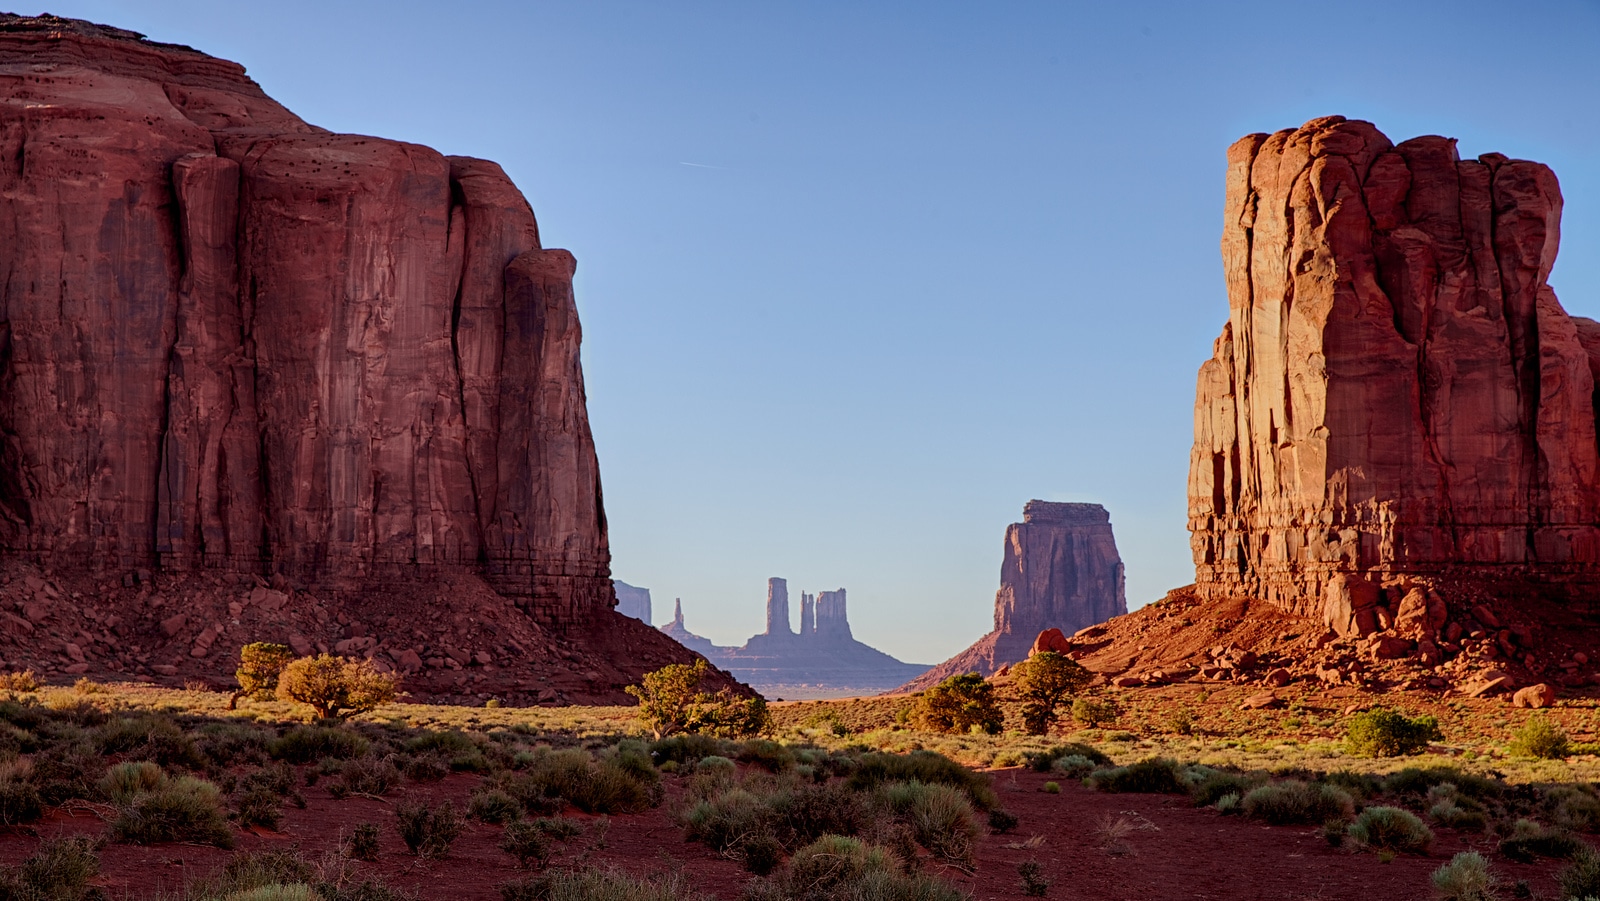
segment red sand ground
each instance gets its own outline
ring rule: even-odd
[[[926,860],[925,868],[971,891],[975,899],[1023,898],[1016,866],[1037,859],[1052,882],[1047,898],[1104,901],[1194,901],[1205,898],[1235,901],[1378,901],[1431,898],[1429,874],[1458,850],[1480,849],[1505,880],[1527,879],[1536,894],[1550,897],[1561,862],[1519,866],[1493,854],[1493,840],[1482,835],[1438,828],[1436,845],[1429,856],[1403,855],[1384,865],[1376,855],[1331,848],[1315,827],[1271,827],[1191,807],[1180,796],[1100,794],[1068,782],[1057,795],[1041,790],[1049,776],[1016,768],[992,773],[1003,804],[1021,821],[1010,835],[983,835],[974,876]],[[380,860],[356,868],[431,900],[498,901],[498,884],[523,874],[497,846],[502,827],[471,821],[447,858],[422,863],[409,855],[394,830],[392,807],[401,791],[382,801],[359,797],[336,801],[322,787],[302,789],[309,808],[286,807],[282,833],[257,832],[241,836],[239,850],[297,848],[314,861],[338,846],[339,836],[364,821],[383,827]],[[686,841],[672,814],[682,794],[681,781],[668,776],[666,804],[641,815],[612,816],[600,842],[592,831],[569,841],[555,865],[569,865],[583,859],[640,875],[681,869],[695,888],[727,901],[737,898],[750,875],[703,845]],[[113,898],[142,898],[167,893],[221,865],[230,852],[192,845],[105,846],[99,882]],[[102,830],[103,824],[91,814],[56,814],[30,828],[0,832],[0,863],[16,863],[32,852],[41,836]],[[1132,853],[1114,856],[1099,849],[1095,830],[1104,820],[1121,816],[1144,826],[1126,839]],[[434,801],[449,797],[462,807],[478,777],[454,776],[440,783],[406,789],[413,795]],[[598,818],[570,811],[566,814],[588,823]]]

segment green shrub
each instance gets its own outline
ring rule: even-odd
[[[152,761],[164,767],[184,766],[197,769],[205,765],[205,760],[190,737],[177,723],[163,716],[149,715],[111,720],[96,731],[96,744],[101,755],[121,755],[127,759]]]
[[[1005,834],[1015,829],[1019,822],[1018,818],[1007,810],[996,808],[988,812],[988,823],[992,834]]]
[[[1558,877],[1563,899],[1583,899],[1600,898],[1600,853],[1586,847],[1575,856],[1572,863],[1561,871]]]
[[[742,788],[734,788],[696,803],[685,814],[686,838],[702,842],[718,852],[737,860],[747,861],[747,848],[752,845],[758,849],[771,844],[768,840],[776,841],[776,817],[764,798]],[[754,865],[762,866],[766,861],[758,855]]]
[[[676,734],[653,742],[648,747],[649,758],[659,766],[669,762],[684,764],[696,763],[704,758],[721,754],[723,742],[712,736],[696,734]]]
[[[281,796],[268,788],[258,786],[243,793],[236,802],[237,817],[240,824],[246,826],[259,826],[276,831],[281,823]]]
[[[0,898],[17,901],[82,901],[99,896],[99,891],[89,883],[99,873],[98,841],[87,836],[45,838],[32,854],[16,867],[0,867]]]
[[[1113,764],[1112,758],[1086,744],[1078,743],[1069,743],[1055,746],[1043,752],[1028,751],[1023,754],[1026,767],[1036,772],[1048,772],[1053,768],[1056,761],[1071,756],[1085,759],[1095,766],[1109,766]]]
[[[1126,766],[1098,770],[1088,776],[1088,785],[1096,790],[1117,793],[1181,793],[1187,790],[1182,769],[1176,761],[1169,758],[1155,757]]]
[[[1497,881],[1489,869],[1487,860],[1477,851],[1455,853],[1450,861],[1433,872],[1431,880],[1440,901],[1495,901]]]
[[[401,773],[392,760],[365,756],[345,760],[339,768],[340,784],[345,792],[380,797],[400,784]]]
[[[28,761],[14,760],[0,762],[0,826],[13,826],[36,821],[43,814],[43,801],[37,788],[31,781],[32,767]]]
[[[404,777],[414,782],[430,782],[442,780],[450,774],[450,766],[448,761],[441,757],[431,754],[425,754],[406,759],[403,766]]]
[[[902,782],[889,784],[880,789],[890,810],[911,827],[916,841],[940,859],[960,864],[971,864],[978,834],[978,828],[970,801],[961,791],[947,785]]]
[[[396,806],[397,826],[400,836],[410,851],[418,857],[433,858],[445,856],[463,829],[464,821],[450,800],[446,800],[433,808],[421,802],[403,801]]]
[[[1074,660],[1056,652],[1045,651],[1033,654],[1012,669],[1013,683],[1021,698],[1024,731],[1033,735],[1044,735],[1057,720],[1059,710],[1068,697],[1082,690],[1091,680],[1092,674]]]
[[[533,822],[527,821],[518,821],[508,824],[503,833],[498,847],[517,860],[519,868],[527,868],[530,862],[536,862],[542,867],[549,858],[551,839],[548,833]]]
[[[1322,775],[1317,781],[1343,789],[1358,801],[1374,796],[1384,789],[1383,780],[1372,774],[1344,769]]]
[[[1456,800],[1441,800],[1430,806],[1428,810],[1429,817],[1442,826],[1464,830],[1480,830],[1488,823],[1485,814],[1479,811],[1462,807]]]
[[[38,788],[39,798],[46,806],[56,806],[71,798],[96,798],[96,785],[104,770],[103,758],[90,746],[78,741],[53,744],[32,758],[30,781]]]
[[[469,800],[468,809],[469,815],[485,823],[502,824],[516,819],[520,816],[522,808],[520,803],[506,792],[491,788],[473,794]]]
[[[1262,782],[1262,777],[1254,775],[1221,771],[1212,771],[1199,781],[1190,791],[1191,802],[1197,807],[1206,807],[1214,805],[1224,795],[1233,794],[1241,797]]]
[[[414,754],[422,755],[431,754],[448,761],[449,768],[454,771],[486,772],[491,766],[479,744],[466,734],[458,730],[428,732],[406,743],[406,750]]]
[[[164,780],[155,790],[136,793],[119,806],[118,814],[110,826],[110,834],[115,841],[132,844],[148,844],[164,842],[193,842],[231,849],[234,836],[221,807],[221,794],[214,784],[190,777]]]
[[[1245,816],[1278,825],[1323,823],[1331,820],[1346,821],[1354,814],[1354,802],[1350,795],[1337,787],[1318,783],[1307,783],[1297,780],[1285,780],[1258,786],[1241,796],[1241,810]]]
[[[1378,707],[1351,716],[1346,727],[1346,751],[1356,757],[1392,757],[1413,754],[1425,748],[1429,742],[1443,739],[1436,718],[1426,714],[1412,718],[1400,712]]]
[[[690,889],[688,878],[677,872],[649,879],[636,878],[615,870],[587,867],[579,869],[550,872],[525,879],[509,881],[498,886],[503,901],[708,901],[707,897]]]
[[[307,885],[316,879],[316,869],[295,851],[289,850],[247,851],[233,855],[219,870],[197,880],[188,887],[187,897],[199,899],[230,899],[256,892],[270,895],[286,886]]]
[[[1538,858],[1572,859],[1587,847],[1584,842],[1565,830],[1547,828],[1531,820],[1519,818],[1513,825],[1511,834],[1502,841],[1499,849],[1501,854],[1510,859],[1529,864]]]
[[[797,785],[779,790],[765,798],[777,827],[775,832],[784,848],[792,849],[811,842],[826,834],[854,835],[874,816],[869,807],[869,798],[840,783]]]
[[[197,751],[212,767],[221,768],[242,765],[260,765],[267,760],[267,745],[275,736],[274,731],[257,726],[235,723],[206,723],[195,730],[194,737]]]
[[[1381,850],[1422,853],[1432,844],[1433,834],[1419,818],[1404,809],[1387,806],[1366,807],[1347,828],[1346,833],[1360,845]]]
[[[1229,792],[1218,797],[1212,806],[1222,815],[1233,815],[1241,812],[1241,795],[1237,792]]]
[[[754,880],[746,889],[744,901],[790,901],[794,899],[839,899],[847,901],[967,901],[967,894],[934,878],[918,873],[904,873],[896,856],[884,848],[868,845],[852,837],[825,836],[795,853],[781,872],[769,879]]]
[[[639,752],[620,753],[598,761],[587,752],[577,748],[539,755],[524,772],[502,780],[499,787],[515,798],[531,813],[554,813],[565,801],[587,813],[636,813],[659,804],[661,797],[658,772]]]
[[[1081,780],[1096,769],[1096,765],[1089,759],[1078,755],[1068,755],[1068,756],[1056,759],[1052,764],[1052,771],[1060,774],[1068,778]]]
[[[1494,779],[1466,772],[1454,767],[1408,767],[1391,774],[1382,782],[1382,790],[1393,794],[1421,796],[1443,784],[1452,785],[1458,795],[1484,801],[1490,801],[1502,797],[1506,790],[1504,784]]]
[[[949,677],[919,696],[910,720],[916,728],[940,733],[963,734],[974,732],[998,734],[1002,731],[1004,716],[992,684],[976,673],[967,673]]]
[[[1075,721],[1091,728],[1100,728],[1115,723],[1120,715],[1120,711],[1114,700],[1098,698],[1077,698],[1072,705],[1072,716]]]
[[[1593,787],[1585,785],[1558,785],[1546,789],[1541,800],[1541,805],[1555,824],[1563,828],[1587,832],[1600,831],[1600,797],[1596,797]]]
[[[1513,755],[1539,759],[1561,759],[1568,755],[1570,748],[1570,739],[1566,733],[1542,715],[1535,714],[1529,717],[1522,727],[1514,733],[1508,749]]]
[[[368,752],[370,744],[364,737],[346,728],[334,726],[297,726],[268,744],[267,749],[271,757],[297,764],[303,764],[327,758],[342,760],[365,756]]]
[[[766,740],[756,740],[745,743],[737,753],[737,759],[742,762],[750,763],[775,773],[784,771],[794,767],[796,762],[795,754],[789,749],[774,741]]]
[[[855,790],[870,790],[884,783],[914,781],[929,784],[947,785],[962,790],[977,808],[988,811],[1000,803],[987,777],[935,752],[922,750],[903,755],[876,752],[862,753],[846,782]]]
[[[379,826],[374,823],[362,823],[357,825],[342,844],[346,855],[354,860],[373,861],[377,859],[381,847]]]

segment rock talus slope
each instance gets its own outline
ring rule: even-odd
[[[1462,161],[1452,139],[1428,135],[1394,145],[1370,123],[1329,116],[1296,129],[1244,137],[1229,149],[1222,253],[1229,300],[1229,319],[1199,375],[1189,487],[1189,521],[1201,598],[1258,597],[1302,615],[1319,616],[1330,603],[1347,619],[1373,604],[1369,587],[1405,575],[1445,574],[1527,586],[1587,607],[1600,595],[1600,483],[1597,478],[1595,373],[1600,372],[1600,324],[1566,314],[1547,282],[1558,246],[1562,197],[1554,174],[1541,164],[1490,154]]]
[[[0,553],[44,570],[118,576],[142,570],[265,577],[277,586],[334,595],[448,576],[477,578],[554,632],[590,632],[615,603],[597,460],[586,412],[571,253],[542,247],[533,210],[497,164],[397,141],[333,133],[306,123],[271,99],[236,64],[113,28],[60,18],[0,15],[0,380]]]
[[[1025,659],[1043,631],[1054,628],[1071,634],[1127,612],[1124,569],[1117,550],[1108,512],[1099,504],[1059,503],[1032,500],[1025,504],[1023,522],[1010,525],[1006,533],[999,591],[995,598],[995,629],[957,656],[934,668],[899,690],[920,690],[955,674],[973,671],[988,677],[1004,666]]]

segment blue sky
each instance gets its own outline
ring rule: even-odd
[[[1086,3],[308,2],[57,0],[48,11],[118,25],[241,62],[269,93],[309,121],[334,130],[381,135],[499,161],[533,202],[546,243],[576,253],[586,375],[619,579],[653,589],[658,623],[682,596],[691,629],[727,644],[761,630],[766,577],[787,576],[792,592],[847,587],[856,635],[908,661],[938,662],[990,629],[1004,530],[1029,498],[1101,502],[1110,509],[1134,607],[1193,579],[1184,520],[1194,376],[1227,314],[1218,256],[1224,149],[1237,137],[1333,113],[1372,120],[1395,141],[1428,133],[1458,137],[1464,158],[1492,150],[1551,164],[1566,195],[1563,249],[1552,280],[1569,312],[1600,317],[1600,3],[1582,2]]]

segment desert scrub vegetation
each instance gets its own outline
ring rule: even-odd
[[[1045,651],[1032,655],[1012,668],[1013,686],[1021,700],[1021,714],[1024,732],[1034,735],[1044,735],[1057,722],[1060,710],[1072,696],[1083,690],[1092,678],[1090,672],[1072,659],[1053,651]]]
[[[1100,769],[1089,774],[1085,784],[1099,791],[1122,793],[1186,793],[1198,775],[1172,758],[1154,757],[1125,766]]]
[[[343,719],[355,714],[371,711],[396,699],[400,679],[394,674],[381,672],[368,660],[321,654],[316,656],[299,658],[286,664],[278,676],[276,691],[278,698],[306,705],[318,719]]]
[[[904,872],[894,852],[850,837],[827,835],[798,850],[780,870],[770,877],[751,881],[745,892],[743,901],[790,901],[794,899],[838,899],[848,901],[969,901],[967,894],[931,876]]]
[[[240,664],[235,675],[239,688],[229,698],[229,709],[236,709],[239,700],[246,698],[257,700],[267,700],[275,697],[281,675],[288,664],[295,659],[294,653],[285,645],[267,642],[254,642],[243,646],[240,651]]]
[[[910,721],[920,729],[942,733],[963,733],[980,732],[992,735],[1000,734],[1004,726],[1004,715],[995,691],[995,686],[976,673],[966,673],[949,677],[921,694],[910,715]]]
[[[80,836],[46,838],[32,854],[17,867],[0,867],[0,897],[12,901],[83,901],[98,896],[98,891],[90,884],[100,869],[98,842],[90,837]]]
[[[1433,834],[1417,815],[1402,808],[1387,806],[1372,806],[1364,809],[1346,829],[1346,833],[1358,846],[1383,851],[1418,853],[1425,853],[1433,841]]]
[[[639,685],[628,686],[625,690],[639,701],[637,715],[640,724],[658,740],[680,732],[700,733],[730,737],[754,735],[769,727],[769,718],[765,700],[759,696],[743,697],[726,688],[714,694],[703,689],[710,672],[709,663],[698,657],[693,664],[673,664],[644,675]]]
[[[1441,866],[1431,874],[1431,882],[1439,901],[1495,901],[1499,896],[1497,890],[1498,881],[1489,868],[1488,861],[1477,851],[1468,851],[1455,854],[1449,862]]]
[[[708,901],[708,897],[692,890],[687,879],[679,872],[648,879],[640,879],[612,869],[592,867],[583,868],[548,873],[502,883],[499,888],[502,901]]]
[[[1571,742],[1566,732],[1561,729],[1544,716],[1537,714],[1529,717],[1521,727],[1513,733],[1508,749],[1512,754],[1520,757],[1540,759],[1561,759],[1566,757],[1571,749]]]
[[[1348,793],[1337,787],[1321,783],[1308,783],[1293,778],[1257,786],[1243,794],[1240,801],[1240,809],[1244,816],[1277,825],[1325,823],[1331,821],[1347,822],[1354,814],[1354,801]]]
[[[1429,742],[1443,740],[1436,717],[1430,715],[1408,716],[1401,712],[1382,707],[1376,708],[1351,715],[1347,724],[1345,744],[1348,753],[1357,757],[1395,757],[1414,754],[1427,747]]]
[[[581,826],[574,821],[566,818],[549,818],[541,817],[530,821],[522,820],[511,822],[503,832],[499,848],[516,859],[520,868],[528,868],[531,862],[543,867],[548,860],[554,844],[573,837],[582,831]]]
[[[555,813],[567,802],[587,813],[633,813],[657,806],[663,798],[659,774],[640,745],[635,742],[620,744],[598,758],[582,749],[546,750],[530,754],[522,771],[503,771],[495,777],[492,787],[513,798],[527,812],[534,815]]]
[[[464,829],[464,820],[450,800],[446,800],[437,805],[431,806],[421,802],[403,801],[395,806],[398,833],[412,854],[424,858],[444,857]]]
[[[117,806],[117,815],[110,823],[109,833],[114,841],[132,844],[148,844],[166,842],[193,842],[231,849],[234,842],[233,833],[222,807],[220,790],[212,783],[190,776],[169,777],[158,769],[153,774],[144,769],[135,779],[149,778],[153,784],[132,790]]]

